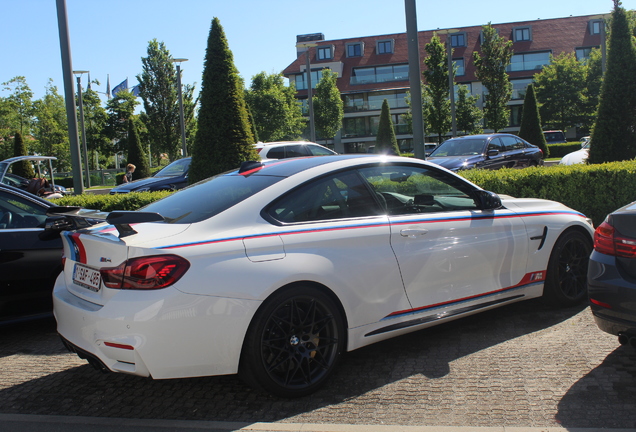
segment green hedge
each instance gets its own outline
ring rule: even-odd
[[[71,195],[60,198],[54,200],[57,205],[68,206],[79,206],[85,208],[105,211],[122,210],[137,210],[152,202],[165,197],[174,192],[166,191],[159,191],[157,192],[136,192],[125,194],[106,195],[104,194],[84,194],[75,196]]]
[[[548,144],[549,154],[549,158],[562,158],[567,154],[581,149],[581,142],[568,142],[570,143]]]
[[[583,165],[536,167],[521,169],[502,169],[497,171],[485,170],[470,170],[461,172],[462,176],[486,190],[502,195],[508,195],[519,198],[539,198],[557,201],[583,213],[593,219],[595,226],[599,225],[607,214],[631,202],[636,201],[636,160],[595,165]],[[54,200],[56,204],[78,206],[106,211],[119,210],[135,210],[172,193],[167,191],[108,195],[85,194],[77,196],[68,196]]]
[[[593,165],[582,164],[567,166],[536,167],[523,169],[503,169],[498,171],[480,170],[471,170],[460,173],[462,176],[483,188],[501,195],[509,195],[520,198],[534,197],[557,201],[583,213],[593,219],[595,226],[599,225],[607,214],[631,202],[636,201],[636,161],[627,161]]]

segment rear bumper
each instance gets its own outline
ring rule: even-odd
[[[616,264],[615,257],[593,252],[590,258],[588,270],[588,291],[591,309],[598,328],[610,334],[617,335],[622,332],[636,337],[636,282],[630,280],[629,276],[625,275]]]
[[[79,298],[66,289],[63,272],[58,278],[53,293],[54,311],[58,332],[69,349],[88,361],[99,369],[159,379],[231,374],[236,373],[243,341],[249,323],[260,302],[187,294],[173,288],[149,292],[125,290],[118,291],[103,305],[98,305]]]

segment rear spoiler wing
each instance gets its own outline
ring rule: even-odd
[[[67,207],[56,206],[48,209],[47,216],[63,216],[63,218],[54,220],[47,222],[46,228],[59,231],[63,230],[84,228],[103,221],[115,226],[121,237],[119,238],[138,233],[131,226],[131,224],[150,222],[162,222],[166,219],[158,213],[133,211],[121,211],[103,212],[99,210],[93,210],[77,207],[65,206]]]

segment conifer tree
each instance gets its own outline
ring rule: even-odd
[[[520,128],[518,136],[532,144],[537,145],[543,152],[545,158],[549,155],[549,151],[541,125],[541,119],[538,107],[535,93],[533,85],[529,85],[525,95],[521,120]]]
[[[636,106],[636,54],[628,21],[625,10],[620,6],[620,2],[615,0],[615,7],[612,15],[611,26],[605,76],[603,80],[596,121],[593,129],[588,163],[600,163],[633,159],[636,155],[636,122],[635,118]]]
[[[28,179],[34,178],[35,174],[32,166],[30,161],[25,160],[12,164],[12,172],[15,174]],[[28,155],[27,148],[23,140],[20,132],[16,132],[14,136],[14,156],[24,156]]]
[[[150,173],[148,157],[142,146],[139,136],[137,128],[133,119],[129,119],[128,140],[128,152],[127,159],[128,163],[131,163],[136,166],[133,176],[133,180],[149,177]]]
[[[381,112],[376,139],[375,149],[375,153],[384,154],[393,154],[398,155],[400,154],[398,145],[390,112],[390,108],[387,99],[384,99]]]
[[[254,145],[255,141],[252,133],[241,81],[219,19],[215,17],[212,22],[207,44],[201,88],[197,131],[192,149],[192,161],[189,173],[189,181],[193,183],[214,175],[239,167],[242,162],[249,160],[260,160]]]

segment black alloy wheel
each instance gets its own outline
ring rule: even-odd
[[[549,259],[546,281],[544,291],[544,298],[550,304],[556,306],[571,306],[579,303],[587,297],[587,272],[592,246],[592,240],[582,232],[574,230],[568,230],[556,242]]]
[[[298,397],[312,393],[324,384],[333,371],[345,347],[346,338],[344,324],[339,310],[331,298],[318,289],[311,287],[297,287],[274,294],[259,310],[255,316],[245,339],[239,374],[250,384],[258,386],[278,396],[285,397]]]

